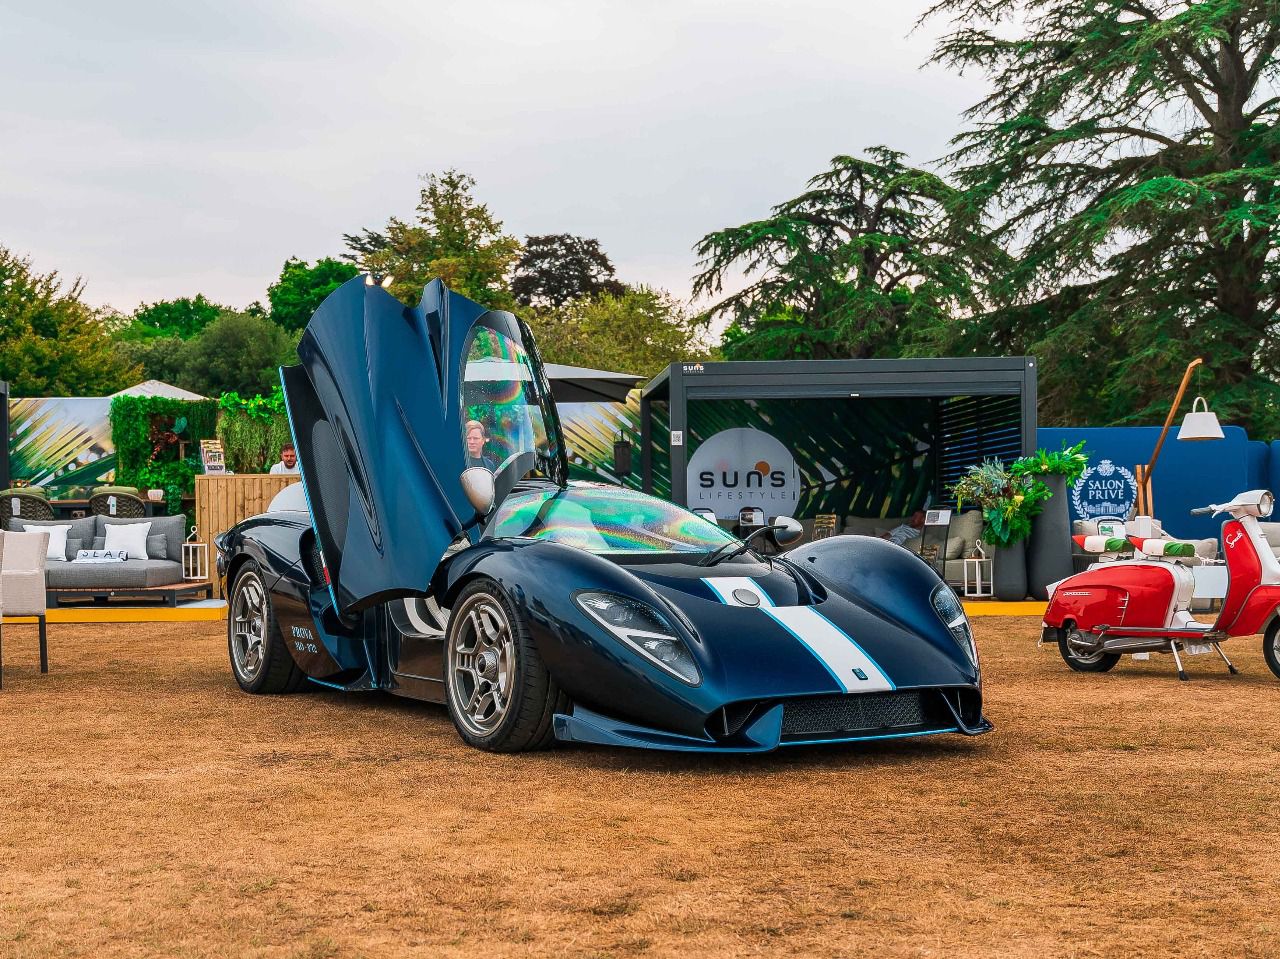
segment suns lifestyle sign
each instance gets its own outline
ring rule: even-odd
[[[689,508],[713,508],[718,518],[735,519],[742,507],[755,506],[762,508],[767,516],[789,515],[794,511],[800,492],[800,478],[793,454],[776,438],[761,430],[750,428],[733,428],[718,432],[701,443],[690,459],[687,468],[687,495]]]
[[[1083,519],[1095,519],[1101,517],[1127,518],[1136,501],[1137,495],[1137,482],[1132,472],[1108,459],[1103,459],[1095,466],[1086,469],[1071,490],[1071,502],[1077,517]]]

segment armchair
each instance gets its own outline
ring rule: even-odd
[[[45,567],[50,533],[20,533],[0,531],[0,688],[2,688],[3,670],[2,645],[4,616],[33,616],[37,618],[39,627],[40,671],[47,674],[48,665],[45,578]]]

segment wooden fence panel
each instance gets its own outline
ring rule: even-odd
[[[228,476],[204,475],[195,477],[196,493],[195,520],[198,541],[207,544],[211,575],[214,579],[214,596],[221,599],[221,591],[213,565],[216,558],[212,538],[246,518],[265,512],[271,501],[283,488],[299,481],[297,475],[237,474]]]

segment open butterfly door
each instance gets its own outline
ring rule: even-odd
[[[419,306],[407,307],[385,291],[357,276],[329,295],[311,319],[298,346],[299,365],[281,369],[287,407],[309,508],[336,608],[349,613],[398,597],[425,595],[444,551],[461,535],[477,538],[480,520],[462,488],[461,471],[478,461],[495,472],[499,501],[517,480],[533,469],[563,483],[568,469],[547,381],[527,330],[512,314],[489,310],[448,290],[437,280],[428,285]],[[484,439],[480,458],[468,453],[467,429],[479,422]]]

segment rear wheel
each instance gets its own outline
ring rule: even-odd
[[[1077,671],[1099,673],[1111,670],[1121,658],[1119,653],[1092,652],[1081,648],[1077,644],[1084,644],[1084,636],[1074,623],[1068,623],[1058,630],[1058,643],[1061,656],[1070,668]]]
[[[475,748],[499,752],[514,752],[544,748],[554,741],[552,722],[554,713],[568,711],[568,700],[549,675],[522,616],[495,582],[482,578],[468,585],[453,604],[445,647],[446,696],[449,713],[462,739]]]
[[[1263,654],[1268,666],[1276,677],[1280,679],[1280,617],[1272,622],[1266,633],[1263,644]]]
[[[261,570],[257,563],[250,559],[237,575],[232,588],[228,612],[228,649],[233,673],[239,686],[247,692],[258,694],[273,694],[296,691],[306,678],[295,664],[287,649],[274,613],[270,595],[265,586]]]

